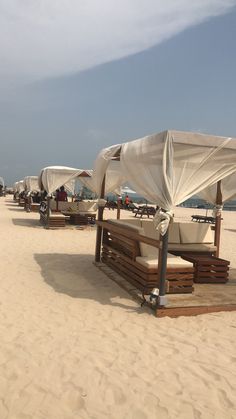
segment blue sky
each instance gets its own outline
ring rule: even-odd
[[[98,38],[98,49],[102,54],[96,54],[89,46],[96,46],[96,37],[89,43],[80,44],[80,60],[78,64],[75,58],[70,60],[71,66],[63,66],[63,56],[67,57],[64,47],[61,52],[61,62],[59,51],[48,65],[35,66],[34,50],[28,45],[30,55],[22,57],[17,48],[3,51],[4,45],[0,43],[0,56],[6,57],[0,77],[0,139],[1,144],[0,163],[0,174],[9,184],[27,175],[37,175],[42,167],[49,165],[64,165],[91,169],[94,160],[100,149],[106,146],[167,129],[189,130],[236,137],[236,85],[235,81],[236,67],[236,8],[222,8],[221,1],[207,0],[209,7],[216,3],[217,8],[208,10],[194,20],[195,10],[188,11],[186,20],[175,21],[174,14],[176,10],[168,10],[168,31],[163,27],[156,35],[155,26],[162,21],[164,9],[158,22],[158,8],[154,14],[146,13],[144,22],[137,20],[143,31],[127,33],[128,28],[124,27],[124,39],[111,35],[109,47]],[[51,51],[49,47],[44,56],[49,60]],[[129,23],[132,22],[131,9],[128,9]],[[128,46],[124,43],[129,35],[131,40]],[[136,0],[139,7],[143,4],[142,0]],[[23,38],[18,48],[25,46]],[[70,49],[75,52],[76,41]],[[236,2],[226,1],[230,7]],[[44,63],[43,51],[40,51],[40,56]],[[4,5],[5,1],[0,0],[0,8]],[[13,24],[19,25],[11,16]],[[8,46],[12,45],[8,36]],[[86,46],[89,52],[86,58]],[[179,5],[184,7],[184,0]],[[11,0],[12,7],[16,1]],[[149,30],[152,26],[151,37]],[[85,10],[89,17],[89,10]]]

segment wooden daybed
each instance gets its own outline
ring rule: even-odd
[[[50,198],[49,205],[49,210],[47,207],[48,205],[48,201],[41,205],[40,211],[40,222],[47,228],[61,228],[66,226],[66,219],[69,219],[70,223],[76,225],[86,225],[90,223],[94,225],[96,217],[97,202],[92,201],[70,202],[63,202],[61,201],[57,202]]]
[[[154,238],[158,234],[153,230],[153,220],[128,219],[126,220],[119,220],[97,221],[97,224],[103,229],[102,248],[101,260],[126,279],[144,294],[149,294],[153,288],[158,287],[158,281],[160,269],[160,263],[158,267],[158,256],[160,245],[160,241]],[[188,293],[193,291],[193,283],[194,271],[192,263],[188,262],[174,255],[168,254],[166,282],[166,293]]]
[[[92,201],[86,200],[78,202],[58,202],[58,203],[54,200],[50,200],[50,208],[53,213],[58,212],[69,218],[71,224],[78,225],[83,225],[94,224],[96,219],[97,201]]]
[[[158,252],[161,246],[158,233],[154,228],[153,221],[148,219],[144,220],[134,218],[134,219],[119,220],[97,221],[97,223],[103,230],[101,260],[106,264],[116,271],[137,288],[147,295],[154,287],[158,287],[158,280],[160,269],[160,263],[158,267]],[[193,291],[193,282],[210,283],[224,283],[228,281],[229,262],[215,256],[216,250],[214,243],[213,233],[209,225],[204,224],[191,223],[174,223],[170,225],[168,251],[166,285],[166,292],[173,293],[187,293]]]

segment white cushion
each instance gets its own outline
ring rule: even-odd
[[[169,237],[168,239],[169,243],[180,243],[180,236],[179,223],[171,223],[169,229]]]
[[[193,223],[179,223],[180,233],[180,242],[184,244],[187,243],[199,243],[203,244],[208,243],[212,243],[214,242],[213,237],[213,233],[211,229],[210,225],[205,224],[201,223],[197,223],[191,222]]]
[[[160,236],[160,235],[159,231],[155,229],[154,225],[153,220],[145,219],[146,220],[141,220],[141,224],[144,230],[145,234],[145,236],[158,240],[159,240]]]
[[[171,251],[183,251],[181,252],[187,251],[206,252],[213,252],[217,250],[217,247],[212,244],[208,243],[201,244],[197,243],[181,244],[170,244],[172,243],[168,244],[168,250]]]
[[[77,202],[71,202],[63,201],[59,201],[58,204],[58,210],[61,211],[65,211],[78,212],[79,208],[79,203]],[[57,203],[55,200],[51,199],[50,202],[50,209],[52,210],[56,210],[57,208]]]
[[[158,231],[154,228],[153,220],[142,220],[142,226],[144,231],[144,235],[147,237],[157,240],[159,240],[160,235]],[[158,248],[144,243],[142,242],[140,242],[140,250],[141,256],[148,257],[157,257],[158,253]]]
[[[171,255],[168,253],[167,263],[167,267],[170,268],[190,268],[194,265],[192,263],[188,262],[177,256]],[[142,265],[147,268],[150,268],[157,269],[158,265],[158,257],[155,258],[151,257],[142,257],[138,256],[137,258],[136,256],[136,261]]]
[[[90,211],[95,212],[97,209],[97,202],[91,201],[82,201],[78,203],[79,207],[78,206],[79,212],[85,211],[88,212]]]

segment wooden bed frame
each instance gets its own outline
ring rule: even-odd
[[[96,223],[103,229],[102,240],[102,247],[101,258],[102,262],[109,266],[127,280],[144,294],[150,294],[151,290],[159,285],[158,281],[160,269],[160,262],[158,265],[158,269],[145,267],[136,261],[136,257],[140,255],[140,249],[139,242],[143,242],[157,248],[157,258],[159,252],[159,262],[161,259],[161,246],[159,241],[139,234],[128,227],[124,225],[114,225],[106,221],[97,221]],[[167,268],[166,283],[166,293],[191,293],[193,290],[194,267],[175,267],[173,268]]]

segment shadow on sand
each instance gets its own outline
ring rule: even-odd
[[[126,310],[139,313],[137,314],[148,313],[153,314],[151,310],[147,307],[136,306],[129,304],[129,300],[132,300],[132,296],[116,284],[96,267],[93,263],[94,261],[94,255],[90,255],[46,254],[35,254],[34,257],[37,263],[39,264],[44,281],[58,293],[65,294],[73,298],[94,300],[104,305],[110,305],[120,307]],[[117,301],[120,297],[122,302]],[[116,301],[112,301],[115,297]]]
[[[24,211],[24,207],[17,206],[19,207],[9,208],[7,209],[10,211]]]
[[[25,227],[38,228],[42,228],[42,224],[41,226],[39,219],[29,219],[13,218],[12,221],[14,225]]]
[[[8,207],[12,207],[19,208],[17,207],[22,208],[24,207],[21,207],[17,204],[19,203],[6,203],[6,206]]]
[[[236,269],[232,268],[232,270],[230,267],[229,272],[229,277],[231,285],[232,285],[232,284],[236,286]]]
[[[234,229],[224,228],[225,231],[227,231],[231,232],[236,233],[236,229]]]

